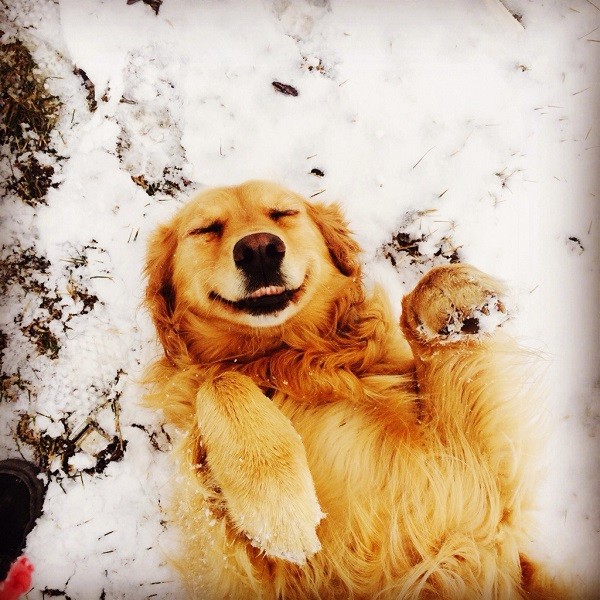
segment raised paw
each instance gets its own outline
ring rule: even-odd
[[[479,339],[492,332],[506,321],[508,317],[503,288],[501,284],[491,277],[469,265],[458,264],[437,267],[428,272],[420,281],[412,292],[403,299],[401,325],[409,342],[421,344],[453,343]]]

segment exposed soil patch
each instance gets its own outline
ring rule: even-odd
[[[12,299],[13,306],[18,303],[20,309],[14,320],[24,335],[33,343],[39,354],[43,354],[53,359],[57,358],[60,350],[60,342],[58,334],[67,330],[69,321],[75,317],[89,313],[99,301],[98,297],[88,291],[83,270],[87,265],[86,252],[97,249],[92,243],[77,251],[77,258],[70,261],[65,269],[66,283],[64,287],[50,277],[50,262],[44,257],[39,255],[33,247],[22,248],[18,245],[11,248],[3,246],[0,250],[0,290],[7,301]],[[3,372],[2,377],[8,376]]]
[[[40,73],[29,51],[23,43],[17,41],[0,45],[0,106],[2,106],[2,121],[0,125],[0,168],[7,176],[0,178],[0,194],[12,193],[31,206],[46,203],[45,197],[49,188],[54,185],[52,181],[56,153],[52,146],[51,133],[57,121],[61,106],[59,99],[48,92],[45,87],[45,79]]]
[[[390,262],[406,282],[411,279],[415,281],[432,267],[442,264],[456,263],[461,262],[460,247],[453,239],[454,223],[446,221],[435,220],[435,211],[412,211],[405,214],[400,224],[392,235],[390,240],[380,247],[379,254]]]
[[[86,99],[90,112],[94,112],[97,108],[97,102],[95,96],[95,87],[93,83],[89,78],[84,70],[79,68],[74,68],[74,74],[79,76],[82,79],[83,85],[86,91]]]

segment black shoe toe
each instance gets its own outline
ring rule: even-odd
[[[0,462],[0,528],[3,534],[0,538],[0,582],[6,578],[11,564],[19,557],[24,547],[28,533],[32,530],[38,517],[42,514],[42,509],[45,493],[45,486],[38,476],[40,472],[36,466],[29,462],[19,459],[7,459]]]

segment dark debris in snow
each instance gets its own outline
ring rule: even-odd
[[[145,4],[151,7],[154,11],[157,16],[158,14],[163,0],[142,0],[144,4]],[[141,0],[127,0],[127,5],[131,5],[136,3],[140,1]]]
[[[73,250],[74,254],[63,262],[59,279],[52,276],[50,260],[38,253],[35,247],[22,247],[18,241],[10,247],[4,246],[0,249],[0,308],[12,306],[14,310],[13,324],[23,336],[22,343],[30,342],[29,358],[37,355],[56,360],[61,352],[61,338],[70,329],[73,319],[79,318],[92,312],[101,300],[89,290],[88,283],[90,272],[88,253],[101,252],[94,240],[82,248]],[[3,360],[0,366],[0,400],[12,401],[21,394],[31,395],[36,389],[29,380]],[[8,334],[3,334],[1,352],[7,352]]]
[[[452,236],[454,223],[432,221],[432,215],[436,211],[410,211],[405,214],[401,223],[391,235],[391,239],[380,247],[379,254],[389,261],[396,270],[403,276],[412,274],[415,280],[431,268],[441,264],[451,264],[461,262],[460,247],[454,240]]]
[[[82,423],[78,422],[78,417],[70,413],[63,414],[60,418],[34,413],[22,413],[16,429],[16,438],[19,443],[28,446],[33,453],[36,463],[50,477],[60,480],[64,477],[80,477],[84,474],[93,475],[103,473],[111,463],[120,461],[124,456],[128,441],[123,437],[120,424],[121,396],[120,382],[125,373],[118,371],[111,385],[103,390],[89,390],[101,398],[107,398],[104,402],[98,405]],[[46,429],[37,423],[40,418],[46,421]],[[106,423],[111,423],[109,432]],[[51,429],[47,427],[49,422]]]
[[[298,90],[294,87],[288,84],[282,83],[278,81],[272,81],[272,85],[275,89],[277,91],[285,95],[294,96],[298,96]]]
[[[57,121],[61,106],[59,99],[48,92],[45,87],[45,79],[40,73],[27,47],[20,41],[0,45],[0,103],[2,114],[0,125],[0,163],[6,163],[10,176],[4,181],[0,181],[0,193],[7,195],[12,193],[31,206],[47,203],[45,197],[49,188],[53,186],[54,162],[57,157],[52,145],[51,133]]]

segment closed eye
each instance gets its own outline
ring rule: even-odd
[[[192,229],[188,234],[194,236],[200,235],[213,234],[220,235],[223,231],[224,226],[222,222],[216,221],[206,226]]]
[[[282,218],[287,217],[295,216],[299,214],[299,211],[294,209],[282,210],[274,209],[269,212],[269,217],[275,221],[277,221]]]

